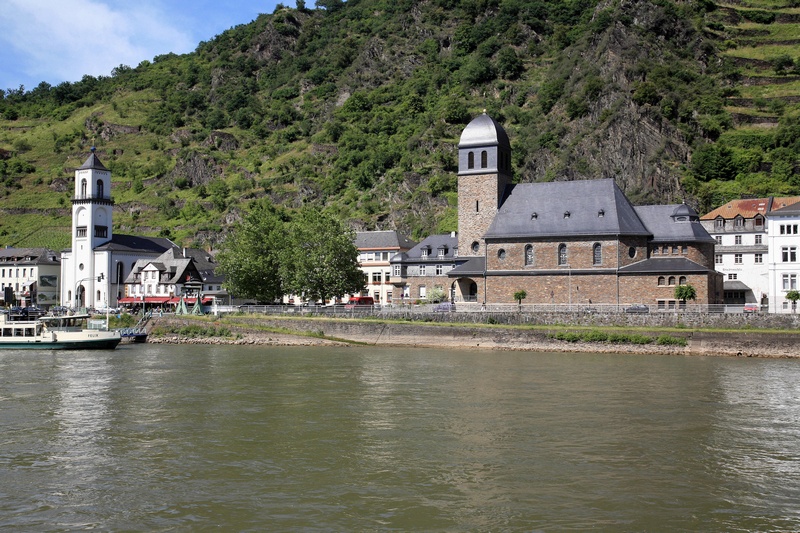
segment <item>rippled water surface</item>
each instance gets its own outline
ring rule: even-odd
[[[625,531],[800,531],[800,361],[718,358],[354,348],[340,349],[142,345],[124,346],[112,352],[0,352],[0,528],[18,531],[111,530],[449,530],[538,531],[588,530]]]

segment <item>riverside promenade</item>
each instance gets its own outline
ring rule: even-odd
[[[684,315],[614,316],[586,315],[568,317],[564,314],[506,317],[507,324],[499,323],[501,317],[451,314],[426,315],[400,319],[364,314],[348,317],[330,317],[307,313],[295,315],[228,315],[201,318],[168,315],[155,319],[149,328],[152,333],[149,343],[208,343],[231,344],[300,345],[360,344],[365,345],[566,352],[577,352],[782,358],[800,358],[800,331],[796,326],[797,317],[786,315],[728,315],[705,317]],[[638,344],[557,340],[555,334],[567,332],[585,332],[593,329],[648,336],[654,339],[664,335],[685,340],[685,345]],[[230,337],[189,337],[180,334],[181,328],[198,323],[222,325],[231,331]],[[469,319],[471,322],[456,322],[457,318]]]

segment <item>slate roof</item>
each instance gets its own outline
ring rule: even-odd
[[[788,204],[784,207],[779,207],[770,211],[769,214],[771,215],[792,216],[800,214],[800,196],[797,202],[792,204]]]
[[[729,291],[738,290],[743,291],[747,291],[752,289],[740,280],[727,280],[723,282],[723,286],[724,290]]]
[[[696,212],[686,204],[671,205],[635,206],[635,211],[653,236],[651,242],[656,243],[680,242],[691,243],[715,243],[715,240],[702,225]],[[687,220],[677,220],[682,217]]]
[[[406,252],[397,254],[389,261],[392,263],[405,262],[419,262],[432,263],[438,261],[451,261],[457,257],[457,249],[458,239],[456,234],[443,234],[431,235],[415,246]],[[446,250],[444,258],[438,258],[438,249],[445,248]],[[422,259],[422,250],[426,247],[429,251],[427,259]]]
[[[631,274],[654,273],[662,274],[669,273],[706,273],[711,270],[695,262],[685,258],[651,258],[620,268],[619,270],[620,274],[631,273]]]
[[[145,258],[137,260],[130,272],[126,278],[125,283],[136,283],[136,275],[140,273],[145,267],[152,264],[160,273],[167,272],[170,276],[169,281],[162,279],[159,273],[160,283],[183,283],[182,275],[191,264],[191,259],[184,258],[181,254],[178,248],[171,248],[155,259],[149,259]]]
[[[458,148],[464,148],[486,146],[501,146],[510,150],[510,143],[507,135],[503,127],[492,118],[484,112],[469,123],[462,132]]]
[[[413,248],[417,243],[400,234],[396,231],[377,231],[357,232],[354,243],[359,250],[390,250],[392,249],[405,250]]]
[[[612,179],[519,184],[510,187],[500,208],[484,238],[488,239],[566,237],[606,235],[648,235],[652,234],[639,218],[632,205]]]
[[[486,270],[486,262],[485,257],[470,257],[463,263],[457,266],[448,272],[448,276],[452,277],[471,276],[481,276],[485,274]]]
[[[0,259],[5,263],[12,262],[20,264],[43,265],[56,265],[60,264],[60,257],[55,251],[45,248],[0,248]],[[26,258],[32,258],[27,261]]]
[[[193,260],[198,271],[205,283],[222,284],[225,280],[224,276],[216,273],[217,264],[212,255],[204,250],[195,248],[186,248],[182,251],[184,256]]]
[[[79,170],[93,169],[97,170],[108,171],[108,170],[102,163],[96,154],[93,146],[92,152],[85,162],[79,167]]]
[[[166,238],[129,235],[113,234],[111,240],[95,249],[100,251],[139,252],[162,253],[178,245]]]

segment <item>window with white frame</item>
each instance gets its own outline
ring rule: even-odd
[[[793,290],[797,290],[797,274],[786,273],[782,275],[782,287],[784,291]]]
[[[782,248],[782,262],[796,262],[796,247],[792,246],[786,246]]]
[[[757,254],[754,254],[754,263],[757,264],[762,264],[763,262],[763,254],[759,253],[755,253]]]
[[[716,254],[715,255],[715,264],[722,264],[723,262],[723,255],[719,253],[718,253]]]
[[[716,219],[715,220],[715,229],[723,229],[725,226],[725,220],[722,218],[718,218]]]
[[[444,268],[443,265],[437,264],[435,267],[435,274],[438,276],[443,275]]]
[[[399,265],[393,265],[393,276],[396,277],[400,277],[401,275],[401,265],[397,264]]]
[[[798,234],[798,224],[781,224],[779,227],[779,231],[781,235]]]
[[[734,273],[730,273],[729,275],[728,273],[728,279],[731,280],[737,280],[738,278],[738,274]]]
[[[742,243],[742,236],[740,235],[736,235],[735,238],[735,245],[741,245]]]
[[[419,288],[419,298],[424,299],[425,299],[427,294],[426,287],[425,285],[421,285]]]
[[[754,243],[758,245],[758,244],[762,244],[762,235],[758,234],[754,235],[755,239]]]
[[[718,245],[722,245],[722,236],[715,236],[716,244]]]
[[[734,263],[737,264],[742,264],[743,260],[743,254],[739,253],[735,254],[734,255]]]
[[[421,265],[419,268],[419,274],[420,276],[424,276],[427,275],[426,271],[426,267],[425,265]]]

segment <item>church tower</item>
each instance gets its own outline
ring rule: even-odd
[[[484,112],[469,123],[463,131],[459,143],[458,196],[458,240],[459,256],[481,256],[486,252],[483,237],[489,228],[497,213],[507,188],[511,183],[511,149],[507,134],[502,127]]]
[[[100,282],[97,278],[104,273],[96,271],[94,250],[98,247],[112,240],[112,210],[114,203],[110,196],[111,180],[111,173],[100,161],[93,146],[91,155],[75,172],[75,189],[72,201],[72,272],[70,272],[75,292],[72,296],[70,304],[80,307],[90,306],[94,298],[88,300],[86,296],[95,293],[95,285],[105,287],[107,281]]]

